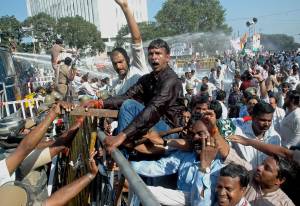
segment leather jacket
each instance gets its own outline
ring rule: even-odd
[[[183,91],[182,83],[176,73],[169,67],[156,74],[152,72],[141,77],[136,84],[129,88],[127,92],[123,95],[117,96],[104,100],[104,108],[111,109],[119,109],[123,102],[128,99],[133,99],[138,101],[145,105],[144,110],[122,131],[127,135],[127,139],[135,139],[140,137],[144,134],[161,119],[165,120],[168,125],[172,128],[182,126],[180,125],[182,113],[185,109]]]

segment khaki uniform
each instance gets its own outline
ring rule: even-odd
[[[58,83],[57,88],[58,92],[62,94],[64,96],[66,96],[68,88],[68,83],[70,82],[69,77],[68,78],[70,72],[70,68],[66,65],[61,65],[59,69]]]

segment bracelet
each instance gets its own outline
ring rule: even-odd
[[[93,180],[95,176],[90,173],[87,173],[86,176],[92,181]]]

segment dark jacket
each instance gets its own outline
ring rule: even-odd
[[[141,77],[136,84],[131,87],[124,95],[116,96],[108,99],[104,101],[104,108],[111,109],[118,109],[126,99],[134,99],[145,105],[143,111],[122,131],[127,135],[127,139],[137,138],[143,135],[162,118],[168,123],[171,128],[178,127],[180,126],[180,120],[182,112],[185,108],[184,103],[183,89],[182,84],[176,73],[171,68],[167,68],[156,75],[154,71]]]

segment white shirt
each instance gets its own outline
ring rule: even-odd
[[[280,134],[282,138],[282,145],[288,148],[291,146],[295,146],[300,145],[300,108],[298,108],[296,109],[285,116],[285,117],[282,121],[280,127]]]
[[[272,125],[273,125],[275,130],[279,133],[280,129],[281,122],[284,118],[285,117],[285,113],[284,109],[277,107],[276,108],[273,114]]]
[[[15,181],[15,173],[14,173],[10,176],[6,163],[5,159],[1,160],[0,161],[0,186],[1,186],[6,183],[11,181]]]
[[[268,156],[263,153],[257,150],[251,146],[245,146],[241,144],[236,143],[232,143],[233,147],[240,156],[240,157],[244,159],[248,162],[254,167],[256,167],[262,163],[262,161]],[[236,127],[235,133],[233,134],[242,136],[246,138],[256,139],[256,136],[252,128],[252,121],[247,121],[245,122],[240,119],[233,119],[233,123]],[[271,126],[265,133],[262,142],[269,144],[280,145],[281,145],[281,139],[280,135],[276,132],[273,126],[271,124]]]
[[[227,119],[228,115],[228,110],[224,103],[220,101],[217,101],[221,104],[222,110],[222,114],[221,118],[223,119]]]
[[[291,84],[291,89],[294,90],[296,89],[297,84],[299,84],[299,76],[297,75],[291,75],[286,79],[286,83],[287,82]]]
[[[138,44],[132,44],[132,56],[133,58],[128,72],[124,79],[115,79],[112,84],[113,91],[112,92],[113,95],[121,95],[125,93],[132,86],[138,81],[140,77],[148,73],[149,73],[148,67],[147,67],[142,43]]]
[[[95,93],[89,82],[84,82],[83,84],[82,82],[80,89],[78,89],[86,92],[87,92],[88,95],[95,96]]]

